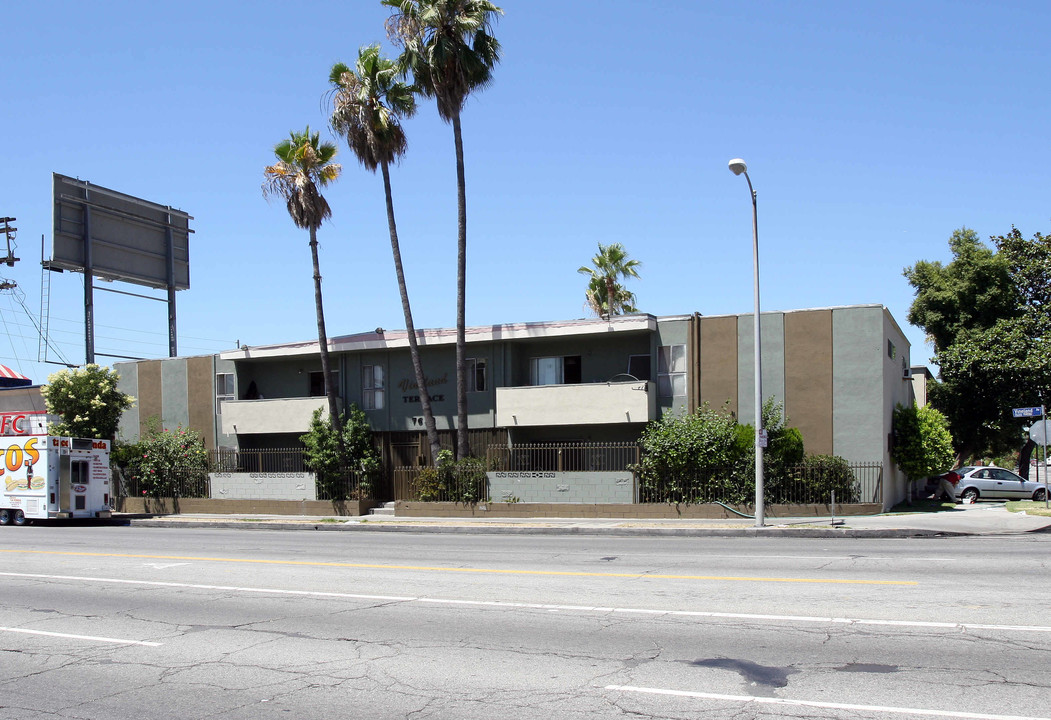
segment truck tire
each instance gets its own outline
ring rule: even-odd
[[[0,509],[0,526],[6,525],[10,523],[11,517],[11,512],[7,509]]]
[[[12,517],[12,523],[16,526],[23,526],[29,523],[22,510],[18,509],[13,512]]]

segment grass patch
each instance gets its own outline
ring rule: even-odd
[[[335,518],[322,518],[318,521],[321,523],[339,523],[343,522],[342,520]]]
[[[904,502],[898,504],[891,508],[886,514],[906,514],[929,513],[952,510],[956,509],[956,503],[949,501],[944,501],[929,499],[916,500],[910,505]]]
[[[1051,517],[1051,509],[1046,508],[1044,501],[1010,501],[1005,504],[1007,510],[1013,512],[1024,512],[1029,515]]]

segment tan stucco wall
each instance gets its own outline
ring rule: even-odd
[[[156,360],[138,363],[137,403],[139,420],[139,431],[140,437],[145,434],[147,421],[152,417],[161,418],[163,409],[162,397],[161,368],[161,361]]]
[[[215,449],[215,425],[213,379],[213,362],[211,356],[187,358],[187,387],[189,426],[200,433],[205,441],[206,447],[210,450]]]
[[[833,454],[833,418],[832,310],[815,311],[786,313],[784,317],[785,339],[785,413],[789,426],[798,428],[802,434],[806,451],[812,454]]]
[[[738,413],[738,365],[737,352],[738,324],[736,315],[731,317],[700,318],[700,384],[701,402],[708,402],[714,409],[722,408],[726,400],[730,401],[729,408],[733,413]]]

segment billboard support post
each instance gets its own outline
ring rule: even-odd
[[[169,206],[168,225],[165,229],[166,235],[167,277],[167,298],[169,345],[169,357],[177,357],[176,305],[175,262],[174,241],[171,226],[171,215]]]
[[[84,292],[85,314],[85,362],[91,364],[95,362],[94,341],[94,314],[93,291],[93,264],[91,230],[91,208],[85,204],[84,211],[83,236],[84,246]],[[85,199],[88,200],[89,193],[85,189]]]

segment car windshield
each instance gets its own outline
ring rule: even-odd
[[[961,475],[965,475],[973,471],[978,468],[975,466],[967,466],[960,468],[957,472]]]

